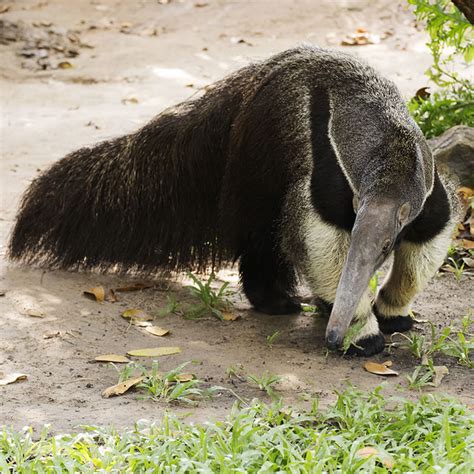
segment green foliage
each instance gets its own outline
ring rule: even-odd
[[[372,393],[366,394],[350,389],[338,395],[337,401],[325,411],[320,411],[315,403],[309,411],[300,412],[274,404],[255,403],[244,409],[237,405],[230,416],[223,422],[200,424],[187,424],[166,414],[159,424],[138,423],[133,429],[117,430],[93,427],[83,427],[83,433],[52,435],[45,431],[36,434],[30,427],[18,432],[5,428],[0,433],[0,471],[21,473],[42,472],[142,472],[261,473],[285,472],[298,473],[338,472],[342,473],[435,472],[467,473],[472,471],[474,460],[474,415],[467,407],[452,399],[425,395],[414,401],[386,398],[379,387]],[[377,454],[366,458],[359,455],[357,451],[367,447],[373,448]]]
[[[231,310],[232,304],[229,298],[228,282],[226,282],[216,291],[211,286],[215,279],[214,273],[211,274],[206,282],[201,282],[195,275],[188,273],[189,278],[193,281],[194,285],[188,287],[192,295],[196,297],[199,301],[199,303],[189,307],[184,314],[186,318],[195,319],[211,315],[221,320],[223,319],[223,311]]]
[[[471,82],[455,70],[460,62],[470,63],[474,58],[474,31],[471,24],[450,0],[407,0],[409,4],[413,5],[416,18],[425,23],[427,31],[430,37],[428,44],[432,54],[433,62],[426,74],[434,84],[441,88],[428,97],[414,97],[408,104],[409,110],[427,138],[439,135],[447,129],[460,124],[465,124],[470,126],[474,125],[474,88]]]

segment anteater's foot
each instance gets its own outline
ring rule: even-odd
[[[275,293],[264,297],[250,299],[251,302],[255,309],[260,312],[272,315],[293,314],[301,311],[301,306],[299,302],[296,298]]]
[[[349,348],[345,354],[346,355],[352,356],[352,355],[365,357],[373,355],[379,353],[383,351],[385,346],[385,339],[382,333],[380,331],[378,334],[367,336],[353,343]]]
[[[396,332],[404,332],[408,331],[412,329],[414,324],[414,320],[409,316],[384,316],[378,312],[376,307],[373,308],[378,321],[380,330],[385,334],[392,334]]]

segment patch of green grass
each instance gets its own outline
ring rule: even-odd
[[[166,414],[159,424],[138,424],[132,429],[116,430],[84,426],[84,433],[50,436],[46,430],[37,435],[29,428],[17,432],[4,428],[0,435],[0,469],[4,472],[28,473],[35,472],[146,472],[260,473],[285,472],[298,473],[339,472],[344,473],[433,472],[470,473],[474,462],[474,415],[467,407],[452,399],[423,395],[416,401],[387,399],[379,388],[369,395],[350,389],[338,395],[337,401],[325,411],[319,410],[315,402],[309,411],[299,412],[274,404],[269,405],[259,402],[243,409],[237,405],[228,418],[223,422],[189,425]],[[367,458],[359,456],[359,449],[372,447],[375,454]]]
[[[192,377],[184,377],[183,370],[190,362],[183,363],[174,369],[164,373],[159,371],[159,361],[153,360],[151,370],[149,370],[143,365],[132,362],[120,368],[117,367],[113,364],[119,373],[119,383],[124,381],[134,376],[144,376],[143,381],[136,386],[136,389],[147,397],[169,403],[182,403],[190,405],[195,405],[201,400],[211,397],[213,393],[224,388],[220,387],[202,388],[202,382],[196,378]]]
[[[223,312],[231,310],[232,304],[229,298],[228,282],[223,283],[219,289],[214,290],[211,286],[215,279],[214,272],[210,275],[207,281],[203,282],[194,275],[188,272],[189,279],[190,277],[194,284],[188,287],[192,295],[198,299],[200,303],[191,305],[185,311],[184,316],[189,319],[197,319],[211,315],[221,320],[223,319]]]
[[[430,358],[426,364],[418,365],[415,369],[412,374],[406,376],[408,383],[409,389],[414,390],[422,390],[423,388],[435,386],[433,382],[435,376],[435,372],[433,362]]]
[[[434,324],[430,323],[431,334],[430,337],[414,332],[408,334],[396,333],[392,336],[401,336],[404,340],[401,346],[407,347],[415,357],[421,359],[425,366],[427,361],[440,354],[455,357],[460,365],[470,368],[474,368],[474,361],[471,354],[474,349],[474,335],[471,330],[474,320],[471,314],[467,314],[462,320],[462,327],[457,331],[450,327],[446,327],[440,331],[437,330]],[[392,346],[397,345],[397,343],[393,343]]]
[[[176,296],[173,294],[171,294],[166,297],[167,302],[166,302],[165,306],[158,311],[158,316],[163,317],[172,314],[181,314],[181,304],[176,300]]]

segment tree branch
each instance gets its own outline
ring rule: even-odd
[[[464,15],[471,24],[474,24],[474,0],[451,0],[454,4]]]

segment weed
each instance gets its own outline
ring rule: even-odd
[[[159,372],[159,362],[154,360],[150,371],[144,366],[133,362],[128,364],[120,369],[115,368],[119,371],[119,382],[126,380],[137,373],[144,376],[144,380],[137,385],[137,389],[144,391],[148,397],[154,400],[161,400],[170,403],[183,403],[191,405],[196,405],[197,401],[208,397],[215,391],[213,387],[207,390],[200,388],[202,382],[194,377],[188,376],[184,377],[183,370],[190,362],[185,362],[174,369],[164,373]]]
[[[470,326],[474,323],[471,314],[467,314],[462,321],[462,326],[459,331],[455,331],[451,327],[447,327],[438,332],[434,325],[430,323],[431,336],[429,339],[424,335],[413,332],[409,334],[396,333],[391,336],[397,335],[403,337],[406,343],[401,345],[408,348],[415,357],[421,360],[425,364],[436,355],[441,354],[456,357],[459,364],[470,368],[474,368],[474,362],[471,358],[471,352],[474,348],[474,337],[470,332]]]
[[[272,348],[274,343],[280,338],[281,334],[282,333],[278,330],[272,334],[266,337],[267,345],[271,348]]]
[[[450,263],[449,265],[452,269],[456,279],[458,282],[461,281],[462,276],[465,268],[465,264],[463,261],[460,265],[454,258],[450,257],[448,259]]]
[[[214,290],[211,286],[215,279],[214,273],[211,274],[206,282],[201,282],[195,275],[188,273],[189,278],[193,281],[193,285],[188,287],[190,290],[192,295],[199,299],[199,304],[190,305],[184,314],[187,319],[196,319],[211,315],[221,320],[223,319],[222,311],[228,311],[232,306],[227,288],[229,283],[225,282],[218,290]]]
[[[165,307],[159,310],[158,313],[159,316],[162,317],[172,314],[179,314],[180,312],[180,306],[181,306],[179,302],[177,302],[176,297],[174,294],[170,294],[172,295],[167,295],[166,299],[167,301]]]
[[[430,386],[434,386],[433,380],[435,373],[433,362],[432,359],[428,360],[426,365],[423,364],[416,367],[414,371],[411,375],[406,376],[408,383],[408,387],[412,390],[420,390],[426,387]]]
[[[254,383],[261,391],[265,391],[271,398],[276,398],[276,394],[273,386],[277,383],[281,381],[281,377],[276,375],[266,372],[259,377],[255,375],[249,374],[247,375],[247,379],[250,383]]]
[[[342,349],[344,354],[347,352],[351,345],[353,345],[356,347],[360,347],[353,341],[355,341],[363,326],[364,326],[364,322],[360,321],[357,321],[351,325],[348,330],[344,338],[343,345]]]

